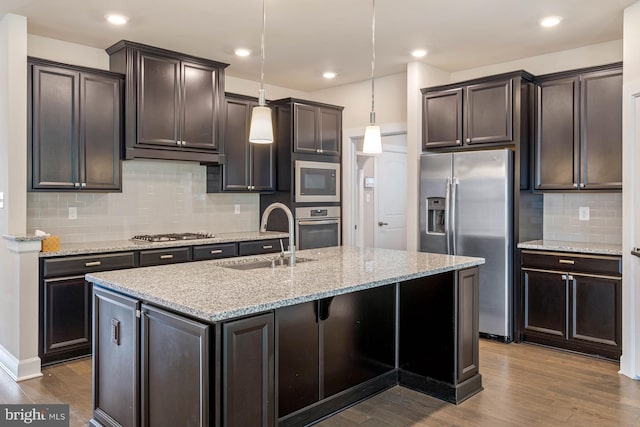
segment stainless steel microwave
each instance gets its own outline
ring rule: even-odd
[[[296,160],[295,165],[295,202],[340,202],[340,163],[319,162],[311,161],[302,161]]]

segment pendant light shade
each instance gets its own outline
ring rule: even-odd
[[[371,102],[370,125],[366,127],[365,131],[363,147],[363,152],[375,154],[382,152],[381,136],[380,127],[375,124],[374,93],[375,93],[374,89],[375,53],[375,0],[373,0],[372,19],[372,50],[371,73]]]
[[[363,147],[363,153],[379,153],[382,151],[381,136],[380,127],[372,124],[366,127],[365,131]]]
[[[266,23],[265,0],[262,0],[262,26],[261,49],[261,68],[260,85],[258,106],[254,107],[252,111],[249,136],[250,143],[265,144],[269,144],[273,142],[273,124],[271,116],[271,109],[267,106],[265,101],[264,82],[265,43],[265,31]]]
[[[266,106],[257,106],[252,108],[251,125],[250,123],[249,141],[258,144],[269,144],[273,142],[273,131],[271,109]]]

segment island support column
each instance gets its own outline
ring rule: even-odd
[[[398,380],[400,385],[417,390],[449,402],[458,404],[482,390],[482,380],[478,368],[478,357],[479,333],[478,326],[479,278],[478,267],[416,279],[403,283],[400,287],[399,316],[399,343]]]

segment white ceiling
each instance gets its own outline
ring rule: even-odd
[[[420,61],[451,72],[623,38],[623,9],[638,0],[376,0],[376,77],[405,71],[407,63],[416,60],[408,54],[415,48],[426,48],[430,53]],[[0,15],[11,13],[27,16],[29,33],[86,45],[103,49],[122,39],[134,41],[200,56],[231,64],[226,71],[227,75],[259,81],[259,61],[261,14],[261,0],[52,0],[0,0]],[[368,79],[371,71],[371,0],[265,0],[267,17],[265,82],[303,91],[311,91]],[[114,27],[104,21],[104,14],[118,12],[131,18],[125,27]],[[537,20],[546,15],[561,15],[564,19],[559,27],[541,28]],[[247,58],[235,57],[233,49],[240,46],[250,48],[255,54]],[[322,79],[321,73],[332,69],[339,75],[332,81]]]

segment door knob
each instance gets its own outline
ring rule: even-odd
[[[380,227],[387,225],[389,225],[389,224],[385,222],[379,221],[378,224]]]

